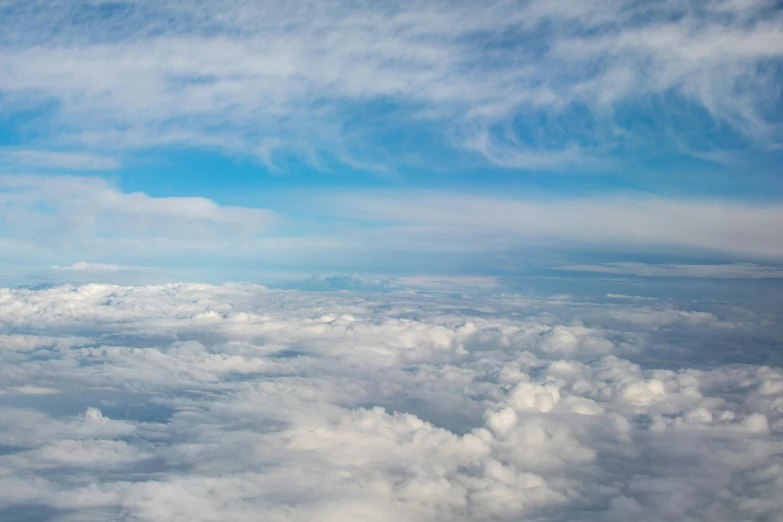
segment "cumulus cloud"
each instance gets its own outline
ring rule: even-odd
[[[266,520],[648,520],[773,520],[780,511],[783,374],[778,363],[757,361],[757,354],[771,356],[780,330],[764,307],[743,309],[732,303],[679,303],[669,300],[542,300],[518,296],[456,297],[441,294],[300,292],[245,285],[172,284],[137,288],[95,284],[39,290],[0,290],[2,388],[0,399],[0,516],[30,517],[44,510],[52,520],[96,520],[116,518],[183,521]],[[50,389],[46,396],[29,390]]]
[[[54,137],[85,147],[139,148],[169,144],[212,148],[255,155],[273,164],[276,156],[296,151],[303,157],[329,156],[344,163],[366,166],[371,132],[350,119],[353,108],[381,101],[392,105],[387,124],[429,121],[456,147],[480,151],[490,161],[508,167],[542,169],[578,166],[616,146],[650,150],[649,129],[636,129],[619,115],[629,107],[648,116],[652,126],[684,114],[697,115],[683,124],[675,141],[700,156],[719,155],[724,144],[691,140],[693,131],[717,121],[760,149],[781,143],[773,109],[778,87],[773,71],[783,56],[783,19],[774,1],[647,2],[624,0],[592,2],[555,1],[429,2],[356,3],[333,0],[316,5],[306,2],[193,2],[131,0],[111,4],[82,1],[65,3],[11,2],[5,9],[6,29],[0,42],[4,112],[42,107],[57,125]],[[671,97],[692,110],[662,109],[657,102]],[[543,125],[553,132],[542,134],[531,131]]]

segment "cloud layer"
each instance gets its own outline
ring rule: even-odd
[[[672,301],[532,299],[515,296],[464,298],[394,293],[368,295],[283,291],[248,285],[170,285],[133,288],[105,285],[0,291],[2,385],[0,426],[0,514],[7,519],[216,521],[221,520],[480,520],[778,520],[780,504],[783,377],[773,342],[782,332],[770,311],[717,303],[681,305]]]
[[[175,259],[180,263],[208,259],[267,265],[304,266],[310,270],[357,270],[376,263],[382,272],[390,273],[389,252],[422,274],[425,256],[437,255],[459,263],[478,255],[518,257],[518,250],[533,247],[589,252],[654,253],[671,255],[696,254],[718,259],[775,262],[783,260],[783,235],[778,224],[783,221],[783,205],[642,197],[610,197],[533,199],[415,191],[324,193],[267,199],[279,208],[270,209],[224,205],[203,197],[154,197],[141,192],[129,193],[100,178],[77,176],[0,176],[0,238],[7,246],[7,258],[53,255],[43,266],[66,266],[86,259],[92,266],[160,266]],[[777,277],[777,267],[738,263],[718,269],[674,264],[652,268],[636,263],[617,263],[606,265],[570,265],[565,268],[620,274],[655,275],[714,275],[718,277]]]
[[[387,127],[402,129],[413,123],[431,125],[451,146],[478,152],[495,165],[536,169],[578,168],[614,154],[673,148],[703,157],[716,157],[742,142],[760,150],[781,144],[778,68],[783,57],[783,19],[774,1],[668,1],[606,0],[591,2],[547,1],[439,2],[286,2],[193,2],[136,0],[111,3],[77,2],[43,3],[32,0],[9,2],[4,7],[5,28],[0,56],[2,109],[9,114],[20,109],[43,111],[58,130],[47,141],[89,148],[141,148],[167,145],[204,147],[257,156],[270,163],[292,152],[319,164],[333,160],[369,168],[393,165],[394,152],[377,144],[385,135],[366,115],[381,114]],[[353,116],[360,109],[364,123]]]
[[[267,231],[273,219],[273,213],[264,209],[222,206],[204,197],[153,197],[141,192],[124,192],[102,178],[70,176],[0,176],[0,238],[21,251],[28,250],[56,248],[64,257],[71,253],[109,256],[157,253],[157,257],[163,257],[172,250],[201,250],[222,244],[239,245],[243,239],[255,237]]]
[[[625,274],[654,277],[658,276],[669,277],[736,278],[753,278],[766,279],[783,277],[783,271],[775,267],[761,266],[749,263],[738,263],[718,265],[674,264],[652,265],[641,263],[623,262],[625,263],[609,263],[601,265],[579,265],[554,267],[558,270],[581,272],[594,272],[608,274]]]
[[[783,234],[777,225],[783,218],[783,206],[776,204],[670,199],[650,197],[614,197],[523,199],[505,197],[425,192],[401,194],[388,191],[383,194],[364,194],[339,198],[340,207],[332,211],[385,225],[379,237],[400,248],[429,248],[455,251],[500,250],[520,245],[572,245],[573,249],[591,247],[639,250],[664,247],[670,252],[684,251],[728,254],[735,257],[783,259]]]

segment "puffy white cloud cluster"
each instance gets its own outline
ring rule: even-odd
[[[692,303],[688,309],[670,300],[605,299],[587,303],[564,296],[547,300],[515,296],[457,297],[396,293],[374,294],[295,292],[250,285],[175,285],[139,287],[92,285],[41,290],[0,290],[0,520],[252,521],[607,520],[783,520],[783,370],[773,364],[748,364],[764,352],[770,359],[779,345],[780,327],[770,310]]]

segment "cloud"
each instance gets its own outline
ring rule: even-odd
[[[29,394],[36,395],[43,395],[55,393],[59,393],[55,390],[50,388],[44,388],[32,386],[21,386],[16,388],[12,388],[6,392],[7,391],[0,392],[1,393]]]
[[[501,143],[486,133],[476,137],[474,142],[467,144],[468,148],[478,151],[492,163],[500,167],[530,170],[549,170],[584,169],[590,165],[599,166],[599,162],[592,158],[579,147],[573,145],[561,150],[533,150],[515,138],[512,143]]]
[[[607,298],[614,299],[620,299],[643,300],[656,300],[660,298],[647,297],[645,296],[633,296],[621,294],[610,294],[612,293],[606,295]]]
[[[643,263],[624,262],[626,263],[608,263],[600,265],[581,265],[553,267],[557,270],[585,272],[593,272],[615,274],[624,274],[654,277],[695,277],[718,278],[783,278],[783,271],[776,267],[762,266],[750,263],[738,263],[718,265],[680,264],[673,263],[658,265],[651,265]]]
[[[329,208],[333,212],[374,223],[373,239],[399,249],[420,249],[460,253],[480,251],[502,251],[525,245],[539,245],[575,248],[614,249],[636,252],[658,250],[662,247],[675,251],[719,253],[737,258],[783,259],[783,237],[777,225],[783,218],[783,207],[777,204],[755,204],[732,202],[669,199],[650,197],[613,197],[567,198],[531,200],[461,194],[387,192],[337,198],[341,208]],[[735,272],[750,272],[749,265],[737,265]]]
[[[218,244],[236,244],[245,238],[258,236],[268,230],[273,219],[273,213],[264,209],[222,206],[209,199],[201,197],[153,197],[141,192],[125,193],[102,178],[67,176],[1,176],[0,181],[0,221],[5,225],[2,237],[5,241],[20,244],[20,249],[36,247],[56,247],[62,256],[70,250],[79,250],[81,256],[87,246],[98,255],[116,255],[121,252],[158,250],[211,248]],[[76,265],[72,268],[97,268],[96,266]]]
[[[108,5],[80,1],[37,9],[38,1],[9,5],[2,54],[4,112],[43,108],[50,138],[85,147],[142,148],[166,145],[215,148],[232,153],[255,154],[269,163],[275,150],[328,161],[363,162],[379,153],[377,130],[349,119],[353,109],[383,102],[391,106],[385,124],[404,128],[412,122],[430,121],[453,146],[480,151],[490,161],[514,168],[541,169],[578,167],[580,158],[607,156],[607,148],[654,151],[661,143],[614,114],[629,108],[648,117],[653,127],[670,118],[680,118],[675,142],[699,153],[726,147],[719,138],[707,148],[691,139],[693,131],[715,122],[725,125],[757,149],[777,145],[781,138],[776,119],[777,80],[774,71],[783,56],[783,20],[773,1],[650,2],[610,0],[604,2],[524,1],[476,3],[431,1],[426,3],[356,4],[335,0],[320,4],[261,2],[151,2],[140,0]],[[661,109],[654,102],[671,96],[695,110]],[[581,110],[588,121],[573,116]],[[543,126],[552,132],[535,133]]]
[[[471,293],[496,290],[500,288],[501,284],[498,278],[489,276],[429,276],[425,275],[388,277],[378,276],[362,276],[356,274],[341,276],[313,276],[307,279],[286,281],[268,285],[272,288],[290,289],[304,291],[395,292],[454,293],[462,292]]]
[[[100,263],[90,263],[82,261],[69,266],[53,266],[50,268],[57,270],[68,270],[91,271],[97,270],[98,271],[123,271],[152,270],[156,270],[155,268],[147,267],[131,266]]]
[[[438,273],[431,267],[443,262],[468,264],[480,254],[483,268],[494,263],[513,269],[515,252],[522,248],[547,248],[624,253],[667,253],[675,257],[687,253],[733,260],[772,261],[783,259],[783,238],[777,224],[783,220],[783,207],[776,205],[627,196],[528,200],[508,197],[411,191],[324,193],[300,199],[308,214],[328,223],[339,217],[342,227],[320,227],[306,235],[290,223],[283,223],[277,210],[223,205],[202,197],[153,197],[140,192],[127,194],[102,178],[67,176],[5,176],[0,179],[0,222],[4,225],[0,238],[8,252],[7,259],[19,258],[19,267],[28,265],[29,256],[49,252],[60,276],[69,262],[71,271],[119,272],[151,265],[162,267],[176,257],[191,267],[208,259],[230,260],[252,265],[299,267],[299,271],[373,270],[392,275]],[[714,268],[671,264],[655,268],[625,263],[602,265],[589,271],[659,275],[694,275],[776,277],[778,269],[744,262]],[[356,289],[351,279],[312,282],[311,289],[339,288]],[[279,205],[295,218],[302,215],[301,209]],[[85,263],[84,258],[122,261],[122,263]],[[376,286],[384,281],[365,281]]]
[[[759,364],[758,355],[773,357],[779,330],[765,306],[742,308],[733,303],[653,301],[546,300],[512,295],[470,297],[400,293],[299,292],[244,285],[175,284],[138,287],[93,284],[39,290],[0,290],[2,388],[0,396],[0,514],[25,519],[44,509],[54,518],[88,520],[122,517],[137,520],[361,520],[656,520],[661,518],[707,520],[766,519],[781,511],[779,438],[783,432],[783,372],[773,358]],[[28,392],[40,387],[60,391],[46,396]]]
[[[294,227],[285,228],[276,210],[222,205],[202,197],[153,197],[143,193],[126,193],[101,178],[69,176],[5,176],[0,179],[0,221],[4,226],[0,239],[11,254],[27,260],[32,253],[56,249],[55,270],[63,272],[62,260],[77,262],[69,268],[120,272],[119,267],[160,266],[171,258],[196,260],[221,259],[304,267],[308,271],[372,269],[394,275],[433,272],[427,263],[434,259],[465,263],[480,253],[482,266],[494,263],[514,267],[508,258],[521,248],[533,247],[623,253],[667,253],[674,257],[686,253],[733,260],[772,261],[783,259],[783,238],[777,225],[783,218],[781,205],[626,196],[536,199],[411,191],[324,193],[302,199],[308,214],[326,222],[339,218],[344,223],[340,228],[325,227],[304,236]],[[777,277],[777,268],[738,262],[704,267],[671,264],[646,267],[640,264],[572,265],[595,271],[657,275],[695,275],[722,277]],[[311,289],[345,286],[356,289],[350,281],[324,280]],[[120,260],[124,263],[80,264],[86,255],[94,259]],[[393,272],[401,259],[411,268]],[[288,213],[296,217],[299,208],[287,208]],[[194,252],[201,252],[200,257],[187,257]]]
[[[334,276],[320,276],[314,275],[307,279],[286,281],[277,283],[272,287],[298,290],[303,291],[343,291],[366,292],[388,292],[402,289],[402,286],[397,282],[395,278],[381,277],[361,276],[357,274],[352,275]]]
[[[25,166],[72,170],[91,171],[100,171],[115,170],[120,167],[120,162],[115,158],[86,153],[64,152],[22,149],[0,149],[0,162],[10,163],[17,166],[21,165]]]
[[[408,288],[420,291],[442,293],[454,293],[463,292],[472,293],[476,292],[496,290],[501,287],[501,283],[497,277],[489,276],[420,276],[405,276],[397,278],[400,284]]]

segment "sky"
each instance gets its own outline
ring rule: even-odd
[[[773,0],[653,0],[426,2],[108,1],[5,1],[0,6],[0,270],[5,286],[77,281],[244,281],[261,283],[321,276],[585,277],[597,273],[639,277],[779,277],[783,254],[782,104],[783,12]]]
[[[0,522],[660,522],[783,522],[783,33],[783,6],[778,0],[289,0],[0,0]]]

